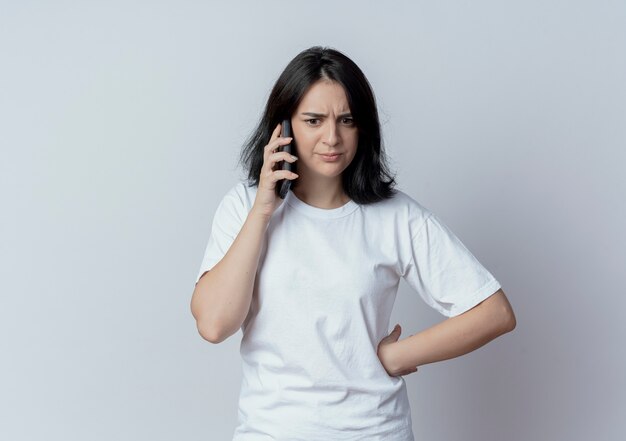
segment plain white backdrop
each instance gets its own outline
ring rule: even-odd
[[[421,367],[406,378],[416,440],[513,441],[619,439],[626,429],[626,356],[624,351],[626,183],[623,172],[626,143],[626,7],[621,1],[534,1],[342,2],[60,1],[0,1],[0,7],[0,438],[6,440],[230,440],[235,426],[240,379],[239,332],[217,346],[204,341],[197,332],[188,306],[217,203],[244,173],[236,167],[240,147],[257,122],[271,88],[283,68],[299,51],[314,45],[332,46],[354,59],[370,80],[378,101],[384,140],[399,187],[438,215],[502,284],[518,318],[516,330],[465,356]],[[402,324],[401,339],[443,320],[402,281],[391,322]]]

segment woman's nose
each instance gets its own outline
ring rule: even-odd
[[[334,122],[329,122],[328,129],[326,136],[326,141],[324,142],[330,146],[333,146],[337,144],[339,139],[337,127],[337,124]]]

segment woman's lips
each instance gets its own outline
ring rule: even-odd
[[[328,162],[332,162],[338,159],[341,154],[339,153],[335,154],[329,155],[324,154],[320,154],[321,158],[325,161]]]

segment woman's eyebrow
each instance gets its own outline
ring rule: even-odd
[[[302,112],[301,115],[303,115],[315,117],[327,117],[327,114],[318,113],[312,112]],[[352,116],[350,112],[346,112],[339,115],[339,117],[343,117]]]

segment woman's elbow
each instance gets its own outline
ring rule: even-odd
[[[504,292],[500,289],[486,300],[484,303],[486,307],[490,309],[490,314],[493,318],[494,323],[496,323],[500,334],[508,333],[515,329],[516,325],[516,316]]]
[[[214,329],[215,327],[208,326],[201,321],[202,320],[197,320],[196,323],[198,332],[203,339],[211,343],[216,344],[220,343],[226,338]]]
[[[516,318],[514,313],[512,309],[511,309],[506,313],[505,318],[504,332],[507,333],[513,331],[516,327]]]
[[[500,314],[502,318],[503,324],[503,329],[504,333],[513,331],[516,327],[516,317],[512,307],[510,304],[503,291],[501,291],[500,294],[501,311]]]

